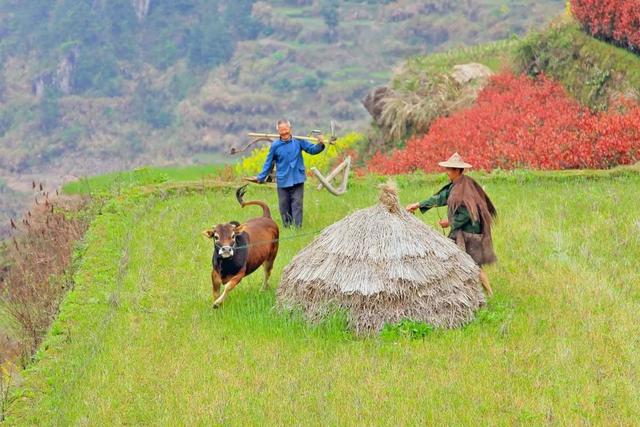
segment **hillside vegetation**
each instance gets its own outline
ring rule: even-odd
[[[394,423],[476,424],[478,419],[490,419],[497,423],[630,424],[640,416],[639,385],[640,359],[633,345],[640,333],[637,259],[640,255],[634,196],[628,189],[640,185],[640,175],[631,168],[609,172],[545,173],[516,172],[476,175],[498,206],[501,218],[493,235],[500,262],[489,270],[496,294],[471,325],[459,330],[437,331],[411,324],[388,327],[379,338],[357,339],[346,329],[345,319],[338,314],[317,327],[273,310],[274,292],[260,292],[260,273],[244,280],[219,310],[212,310],[209,277],[211,245],[199,231],[220,221],[247,219],[258,213],[249,208],[242,210],[234,200],[233,188],[216,188],[213,180],[176,188],[171,182],[141,187],[131,187],[105,206],[85,237],[86,249],[75,277],[75,284],[26,378],[26,383],[9,409],[8,425],[99,423],[106,419],[115,424],[272,423]],[[359,208],[376,204],[375,176],[355,181],[346,195],[339,198],[307,188],[305,226],[300,230],[285,230],[271,285],[276,285],[284,266],[319,230]],[[423,198],[442,184],[443,177],[416,175],[398,178],[402,203]],[[252,185],[247,196],[276,205],[274,189]],[[439,220],[437,210],[423,217],[432,226]]]
[[[604,2],[595,0],[570,0],[570,7],[573,14],[583,25],[586,31],[590,34],[624,47],[636,52],[640,52],[640,9],[636,0],[616,0]]]
[[[542,75],[532,78],[525,75],[515,76],[507,71],[490,78],[488,85],[479,93],[476,103],[471,107],[454,112],[448,117],[440,117],[433,121],[427,134],[411,139],[404,148],[387,155],[379,152],[369,161],[369,170],[380,173],[404,173],[418,169],[428,172],[437,171],[439,161],[454,152],[463,153],[465,159],[477,168],[485,170],[522,168],[527,169],[566,169],[599,168],[604,169],[640,161],[640,106],[621,104],[619,109],[606,112],[595,113],[581,105],[564,90],[561,85]]]
[[[7,225],[11,217],[18,217],[21,213],[22,207],[24,203],[24,195],[10,188],[2,178],[0,178],[0,223]],[[0,236],[4,235],[1,227],[0,230]]]
[[[570,17],[560,17],[547,26],[530,32],[527,36],[448,51],[431,55],[420,55],[408,59],[397,69],[387,86],[388,94],[379,107],[386,115],[394,118],[394,123],[410,123],[401,134],[393,134],[391,126],[386,126],[382,117],[374,117],[378,125],[379,135],[371,140],[370,152],[380,151],[384,153],[394,148],[403,146],[412,137],[425,135],[437,116],[450,116],[457,109],[449,109],[450,105],[470,106],[470,102],[460,103],[460,89],[455,85],[452,99],[432,112],[432,104],[425,102],[424,92],[438,76],[448,76],[457,64],[478,63],[486,66],[495,73],[507,71],[536,77],[542,75],[556,82],[583,107],[594,112],[606,112],[612,107],[619,107],[621,100],[636,102],[640,100],[640,56],[633,52],[592,37],[583,31],[580,24]],[[436,94],[442,96],[450,96],[451,90],[447,89]],[[486,126],[480,131],[487,130]],[[472,141],[460,140],[467,143]]]
[[[19,183],[33,179],[56,183],[85,175],[131,168],[138,165],[221,161],[231,146],[246,142],[244,134],[247,130],[270,131],[279,116],[291,117],[298,132],[327,127],[330,119],[338,121],[342,133],[368,125],[368,116],[359,101],[372,86],[386,83],[396,62],[409,55],[499,39],[524,32],[549,20],[564,8],[561,0],[530,1],[498,0],[448,2],[440,0],[418,1],[412,0],[386,1],[280,0],[271,2],[212,0],[97,0],[0,0],[0,170],[14,190],[24,190]]]
[[[607,110],[610,106],[621,98],[640,101],[640,56],[628,50],[594,38],[583,32],[578,24],[570,20],[560,20],[545,30],[533,32],[517,46],[514,56],[516,70],[532,75],[543,73],[561,83],[572,96],[584,105],[595,111]]]

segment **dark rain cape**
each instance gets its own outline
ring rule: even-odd
[[[465,175],[461,175],[459,179],[455,182],[447,200],[448,214],[450,221],[458,208],[464,206],[468,211],[472,221],[479,221],[481,225],[481,233],[479,234],[465,232],[460,230],[456,233],[455,240],[457,244],[471,256],[478,265],[490,264],[495,262],[497,259],[493,249],[491,229],[497,212],[493,204],[486,193],[478,183],[471,178]]]

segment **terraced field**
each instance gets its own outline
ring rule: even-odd
[[[321,325],[309,326],[298,316],[274,311],[274,291],[260,292],[261,273],[250,277],[233,290],[222,309],[212,310],[209,277],[211,245],[199,232],[218,221],[243,220],[257,213],[254,206],[242,210],[234,200],[233,191],[207,179],[182,185],[174,182],[128,187],[106,204],[88,232],[74,290],[67,296],[59,316],[9,411],[8,425],[195,424],[245,425],[250,424],[510,424],[633,424],[640,415],[640,309],[640,274],[636,264],[640,256],[640,219],[637,209],[640,175],[629,168],[610,172],[544,173],[519,172],[477,176],[494,200],[500,215],[494,236],[500,262],[489,270],[495,295],[469,326],[459,330],[432,330],[413,323],[387,327],[380,336],[360,340],[347,331],[344,317],[338,313]],[[338,199],[307,185],[305,226],[299,231],[285,231],[271,283],[275,286],[285,265],[319,230],[359,208],[376,204],[375,184],[383,179],[371,177],[355,181],[346,195]],[[444,180],[442,176],[417,175],[397,178],[403,204],[431,195]],[[251,186],[247,197],[266,200],[276,210],[275,190],[262,186]],[[437,210],[422,217],[430,226],[437,224]]]

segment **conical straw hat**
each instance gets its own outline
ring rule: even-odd
[[[438,165],[447,168],[460,168],[464,169],[473,167],[472,166],[472,165],[465,162],[464,161],[460,155],[456,152],[447,160],[443,162],[439,162]]]

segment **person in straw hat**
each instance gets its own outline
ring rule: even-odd
[[[406,206],[407,211],[413,213],[418,209],[423,213],[434,207],[448,205],[448,218],[440,221],[439,225],[443,228],[450,227],[449,237],[471,256],[480,267],[495,262],[496,258],[492,245],[491,228],[497,212],[489,197],[477,182],[464,174],[464,170],[473,166],[465,162],[458,153],[455,153],[447,160],[438,164],[445,168],[450,182],[429,198],[423,201]],[[493,295],[486,272],[481,268],[480,277],[483,286],[488,294]]]

